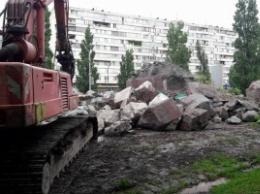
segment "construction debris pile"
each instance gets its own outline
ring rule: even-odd
[[[223,95],[218,94],[214,86],[200,84],[188,73],[178,67],[171,64],[155,62],[155,63],[145,65],[138,75],[126,82],[128,87],[121,91],[116,93],[112,92],[106,92],[103,94],[97,94],[93,92],[88,92],[85,96],[81,106],[72,114],[82,114],[97,115],[98,121],[99,131],[105,132],[106,135],[122,134],[138,128],[145,128],[155,130],[183,130],[188,131],[193,130],[214,129],[214,123],[225,122],[232,124],[239,124],[242,122],[248,122],[255,121],[255,117],[260,113],[260,107],[258,101],[259,96],[260,82],[254,83],[247,91],[248,95],[250,92],[250,101],[245,97],[241,96]]]

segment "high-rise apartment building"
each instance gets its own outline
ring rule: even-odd
[[[84,37],[85,28],[89,26],[94,36],[93,45],[96,53],[94,61],[100,75],[98,82],[100,88],[108,89],[117,87],[117,76],[120,71],[121,56],[124,55],[127,49],[133,49],[135,69],[137,70],[141,68],[143,62],[152,61],[164,61],[166,58],[166,53],[168,45],[167,34],[170,22],[176,23],[173,21],[168,21],[167,19],[151,18],[106,12],[101,10],[74,8],[70,8],[69,27],[69,34],[75,57],[78,60],[80,51],[80,44]],[[194,73],[198,71],[199,62],[196,56],[196,48],[195,50],[196,41],[199,40],[205,51],[208,57],[209,65],[213,80],[217,87],[222,87],[223,83],[228,83],[228,73],[233,61],[233,54],[235,50],[233,45],[236,35],[232,30],[215,26],[201,25],[186,23],[183,30],[188,34],[188,39],[187,46],[191,52],[190,64],[189,65],[191,72]]]

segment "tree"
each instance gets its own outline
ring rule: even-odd
[[[238,34],[238,38],[235,41],[234,45],[237,50],[234,54],[234,65],[231,67],[229,76],[230,84],[234,87],[240,89],[244,94],[246,88],[248,88],[251,82],[256,80],[260,78],[260,26],[258,22],[258,16],[257,18],[258,11],[257,7],[256,0],[239,0],[236,5],[237,9],[235,13],[233,27],[234,31]]]
[[[122,55],[121,60],[122,58],[122,62],[120,62],[120,72],[118,76],[118,85],[120,89],[124,89],[126,87],[126,83],[127,79],[131,77],[131,72],[135,71],[134,70],[134,64],[133,62],[134,58],[133,54],[133,50],[131,49],[126,51],[125,55]]]
[[[51,15],[50,11],[46,8],[45,13],[45,68],[49,69],[53,69],[54,68],[53,59],[53,53],[51,49],[50,48],[50,41],[52,33],[51,31],[50,24],[50,15]]]
[[[93,62],[95,55],[95,51],[93,51],[93,44],[92,46],[93,40],[93,35],[91,32],[89,27],[87,27],[85,31],[84,39],[82,41],[80,45],[81,49],[80,55],[80,59],[78,60],[77,61],[78,72],[79,72],[78,76],[76,78],[76,83],[78,90],[84,93],[89,90],[89,62],[91,65],[91,73],[93,80],[92,87],[93,89],[97,89],[97,85],[96,82],[99,78],[99,75],[94,63]]]
[[[167,35],[168,42],[169,46],[167,52],[167,60],[170,62],[180,66],[182,68],[186,70],[189,70],[189,65],[188,65],[190,57],[190,53],[188,49],[185,44],[187,43],[187,34],[182,31],[184,24],[182,21],[178,21],[176,25],[175,25],[172,23],[170,23],[169,28]]]
[[[200,81],[204,83],[210,83],[211,81],[211,76],[209,70],[208,63],[208,59],[206,54],[201,45],[199,41],[197,40],[196,44],[197,58],[199,59],[200,63],[198,75]]]

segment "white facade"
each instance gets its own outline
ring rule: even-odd
[[[163,61],[166,59],[166,53],[168,45],[167,34],[170,22],[176,22],[166,20],[147,18],[139,16],[132,16],[124,14],[118,14],[101,11],[76,8],[70,8],[69,21],[69,33],[72,44],[74,56],[78,60],[80,51],[80,44],[84,36],[85,29],[88,25],[94,35],[93,43],[96,54],[94,60],[100,76],[98,83],[100,88],[113,87],[117,86],[117,76],[120,70],[121,55],[124,55],[127,49],[133,49],[135,69],[139,69],[144,61],[152,61],[156,60]],[[187,46],[192,51],[189,66],[192,73],[197,72],[199,62],[196,56],[195,44],[198,39],[208,56],[209,64],[212,76],[215,83],[218,87],[222,87],[224,83],[228,82],[228,75],[229,69],[232,64],[234,50],[233,43],[236,37],[235,33],[231,30],[213,26],[207,26],[185,23],[184,31],[188,34],[188,39]]]

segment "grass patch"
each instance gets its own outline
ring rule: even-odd
[[[153,178],[155,179],[150,179],[148,182],[150,185],[157,186],[161,184],[161,182],[157,179]]]
[[[216,194],[245,194],[243,193],[252,194],[260,193],[260,183],[259,185],[260,179],[260,169],[258,169],[256,170],[244,173],[239,173],[235,176],[227,183],[217,186],[216,186],[211,189],[211,193]]]
[[[135,185],[134,183],[127,180],[127,179],[122,178],[120,179],[119,180],[117,185],[114,189],[114,191],[118,192],[120,191],[126,191],[132,189],[134,186],[135,188],[136,183]],[[127,192],[123,192],[125,193]]]
[[[164,194],[171,194],[175,193],[179,191],[179,189],[175,187],[169,187],[169,188],[161,190],[161,192],[159,193]]]
[[[222,176],[227,177],[232,177],[234,174],[234,172],[241,170],[247,167],[244,163],[244,162],[237,160],[239,159],[223,156],[225,155],[218,154],[216,154],[211,157],[207,159],[202,159],[204,160],[197,161],[193,164],[193,168],[195,172],[199,174],[203,174],[209,178],[211,180],[213,180],[217,178]]]

